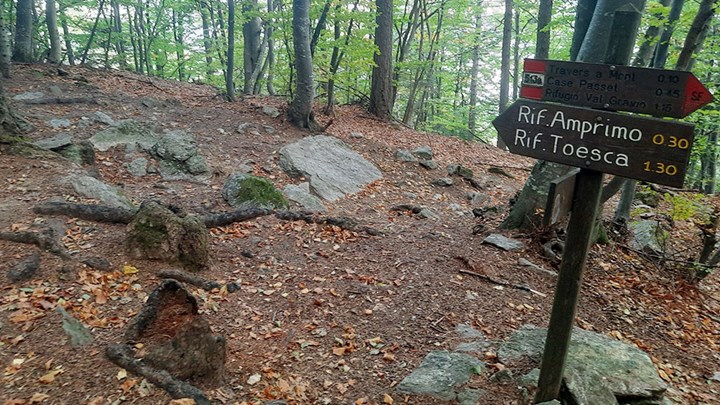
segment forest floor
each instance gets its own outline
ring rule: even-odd
[[[378,237],[324,226],[265,217],[212,230],[212,266],[202,274],[211,280],[239,282],[241,291],[231,294],[193,289],[214,332],[227,338],[226,378],[217,386],[202,388],[221,404],[258,404],[277,397],[291,404],[443,403],[434,399],[403,396],[393,389],[432,350],[452,349],[459,341],[455,326],[468,323],[497,344],[523,324],[548,325],[555,279],[517,264],[521,257],[550,270],[558,266],[542,256],[543,232],[504,235],[520,238],[528,246],[520,252],[505,252],[481,242],[488,232],[473,236],[474,219],[466,194],[474,190],[467,182],[440,189],[429,182],[444,175],[447,164],[463,164],[492,186],[483,191],[490,205],[505,207],[527,177],[534,162],[488,145],[414,131],[399,125],[377,121],[357,106],[341,106],[328,130],[376,165],[385,176],[361,192],[327,204],[331,216],[346,216],[384,232]],[[169,268],[161,262],[131,260],[121,248],[126,227],[58,217],[67,226],[63,241],[72,254],[99,256],[111,261],[113,270],[105,273],[88,268],[63,269],[60,258],[42,251],[40,270],[33,280],[14,285],[0,273],[0,402],[4,404],[159,404],[171,402],[168,394],[109,362],[103,355],[106,344],[120,342],[125,325],[141,308],[145,298],[158,284],[157,270]],[[12,79],[3,83],[8,96],[58,86],[66,97],[85,97],[97,103],[37,105],[14,101],[13,106],[38,128],[27,136],[35,141],[64,131],[85,140],[103,128],[102,124],[75,125],[100,110],[116,120],[129,119],[154,123],[160,129],[184,129],[194,134],[215,175],[206,183],[162,180],[158,175],[134,177],[125,170],[123,150],[96,153],[100,178],[121,188],[136,204],[150,198],[182,206],[189,212],[228,211],[220,193],[223,181],[238,165],[250,162],[256,174],[269,178],[279,187],[295,182],[277,166],[278,149],[309,134],[291,127],[282,116],[274,119],[262,113],[262,106],[273,105],[284,111],[283,98],[250,97],[232,104],[224,102],[212,87],[153,79],[125,72],[63,67],[70,75],[58,76],[56,67],[41,65],[13,66]],[[661,375],[671,386],[667,396],[678,404],[720,403],[720,382],[710,380],[720,369],[720,293],[717,273],[694,285],[682,267],[655,263],[629,249],[624,239],[591,248],[575,325],[637,345],[651,356]],[[33,159],[0,154],[0,231],[19,231],[49,220],[31,212],[34,204],[54,197],[90,204],[61,179],[82,169],[62,158]],[[468,384],[487,391],[480,404],[522,404],[517,386],[488,380],[488,372],[473,378]],[[88,347],[72,348],[63,330],[58,304],[90,328],[95,340]],[[413,163],[402,163],[393,157],[398,148],[410,149],[430,145],[441,168],[431,171]],[[3,274],[36,248],[29,245],[0,241]],[[477,271],[509,283],[525,284],[547,296],[497,286],[459,271],[469,264]],[[676,222],[672,242],[688,249],[701,243],[698,229]],[[423,205],[438,213],[439,219],[422,219],[389,209],[398,204]],[[242,121],[274,126],[275,134],[240,135],[235,130]],[[48,119],[67,118],[74,124],[70,129],[51,129]],[[503,218],[503,212],[482,219],[491,232]],[[492,166],[505,169],[513,178],[487,173]],[[500,369],[492,348],[482,359]],[[518,376],[538,364],[525,364],[512,371]],[[452,204],[460,204],[466,214],[459,214]]]

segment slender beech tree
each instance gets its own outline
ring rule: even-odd
[[[507,107],[509,97],[510,75],[510,60],[513,17],[513,0],[504,0],[503,34],[501,54],[500,83],[499,112],[502,113]],[[503,150],[507,147],[499,136],[497,139],[497,146]]]
[[[61,49],[60,38],[58,28],[58,21],[57,8],[54,0],[46,0],[46,5],[45,9],[46,21],[50,43],[50,46],[48,54],[48,63],[59,64],[61,60]]]
[[[306,128],[314,131],[318,129],[312,110],[314,95],[313,68],[310,47],[310,39],[309,0],[293,0],[293,11],[292,24],[294,53],[296,70],[296,85],[294,97],[288,108],[288,119],[292,124],[301,128]]]
[[[5,10],[4,12],[3,2],[0,1],[0,76],[3,78],[9,78],[10,76],[11,49],[10,40],[10,32],[7,25],[8,23],[5,17]]]
[[[225,79],[227,98],[228,101],[232,102],[236,101],[234,82],[234,56],[235,36],[234,32],[235,28],[235,0],[228,0],[228,24],[227,47],[227,61]]]
[[[242,4],[242,10],[245,21],[243,25],[243,65],[244,81],[243,92],[246,94],[252,94],[254,89],[254,73],[258,70],[261,63],[261,20],[257,14],[258,10],[257,0],[244,0]]]
[[[18,62],[29,63],[34,61],[33,54],[32,40],[33,26],[33,12],[34,4],[33,0],[18,0],[16,6],[15,39],[12,60]]]
[[[393,98],[393,91],[391,78],[392,72],[392,41],[393,19],[393,0],[376,0],[376,15],[375,44],[378,49],[374,56],[374,61],[375,65],[372,71],[372,79],[370,97],[369,112],[382,119],[388,120],[392,118]]]
[[[474,18],[474,26],[471,68],[470,75],[468,122],[468,130],[471,137],[475,137],[477,110],[478,76],[480,62],[479,57],[482,34],[482,18],[483,4],[482,0],[478,0]]]

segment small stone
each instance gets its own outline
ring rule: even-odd
[[[34,145],[47,150],[54,150],[72,144],[73,136],[67,133],[62,133],[49,138],[41,139],[37,141],[33,142]]]
[[[54,97],[58,97],[62,96],[63,92],[62,91],[58,86],[54,85],[53,85],[49,87],[50,94],[54,96]]]
[[[412,151],[412,154],[418,158],[424,160],[432,160],[433,158],[433,153],[432,149],[428,146],[423,145],[416,148]]]
[[[417,195],[415,193],[407,192],[402,192],[402,196],[409,199],[413,200],[417,199]]]
[[[66,119],[62,118],[64,119],[52,119],[48,121],[48,125],[50,125],[53,129],[68,128],[73,124],[69,121],[71,120]]]
[[[254,374],[250,376],[247,381],[247,384],[251,386],[256,384],[261,381],[261,375],[259,374]]]
[[[489,173],[501,175],[512,179],[515,179],[515,177],[502,168],[498,167],[490,167],[488,170]]]
[[[274,134],[276,131],[276,130],[273,126],[269,125],[264,125],[262,126],[266,133],[270,134]]]
[[[395,152],[395,157],[399,160],[403,162],[416,162],[419,160],[408,150],[404,149],[400,149]]]
[[[19,94],[12,97],[13,100],[19,101],[34,100],[41,99],[45,97],[45,94],[41,92],[26,92]]]
[[[116,123],[115,122],[109,115],[105,113],[100,111],[96,111],[93,115],[92,117],[94,121],[104,124],[109,125],[113,125]]]
[[[84,264],[96,270],[104,271],[108,271],[112,269],[111,263],[106,259],[99,257],[89,257],[80,261]]]
[[[40,262],[40,257],[39,253],[33,253],[33,254],[24,259],[18,263],[14,266],[8,271],[7,276],[10,281],[14,283],[31,279],[35,274],[39,268]]]
[[[540,373],[540,369],[536,368],[519,378],[519,382],[521,386],[531,388],[537,388]]]
[[[133,160],[127,164],[127,169],[130,174],[137,177],[141,177],[147,175],[148,160],[142,157]]]
[[[92,335],[82,323],[68,314],[62,306],[57,306],[56,311],[60,313],[62,317],[62,329],[67,334],[70,339],[70,342],[73,347],[84,346],[90,344],[94,339]]]
[[[469,192],[466,196],[472,205],[482,205],[487,203],[490,202],[490,197],[485,194],[472,191],[474,192]]]
[[[711,376],[709,380],[715,382],[720,382],[720,372],[714,372],[713,376],[712,377]]]
[[[431,182],[431,184],[442,187],[448,187],[453,185],[453,180],[449,178],[445,177],[437,179]]]
[[[455,329],[456,333],[463,339],[469,339],[484,338],[484,335],[479,331],[467,324],[458,324]]]
[[[440,218],[436,213],[429,209],[425,208],[423,208],[417,215],[418,215],[418,217],[426,219],[439,220]]]
[[[237,133],[243,134],[260,135],[260,133],[256,124],[253,123],[243,122],[239,124],[236,130]]]
[[[438,168],[438,163],[433,160],[420,160],[419,163],[420,165],[429,170],[433,170]]]
[[[501,384],[507,384],[513,381],[513,374],[511,370],[506,368],[499,371],[492,375],[489,379],[489,381],[497,382]]]
[[[497,247],[506,251],[511,251],[524,249],[525,245],[520,241],[514,239],[508,238],[502,235],[498,234],[492,234],[484,239],[482,243],[491,245]]]
[[[350,138],[355,139],[360,139],[365,138],[365,135],[363,133],[359,132],[353,132],[350,134]]]
[[[263,106],[262,108],[262,112],[266,115],[267,115],[273,118],[277,118],[280,114],[279,110],[275,107],[271,106]]]

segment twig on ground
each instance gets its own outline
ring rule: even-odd
[[[198,388],[188,383],[175,378],[171,374],[164,370],[158,370],[144,364],[141,359],[136,359],[132,349],[126,345],[114,344],[110,344],[106,349],[105,353],[107,358],[115,364],[137,375],[145,378],[152,383],[162,388],[174,399],[187,398],[192,398],[197,405],[210,405],[211,403],[205,394]]]
[[[527,286],[515,284],[503,281],[496,280],[491,277],[484,274],[479,273],[475,271],[461,269],[457,270],[462,274],[465,274],[474,276],[493,284],[516,289],[529,292],[538,295],[542,297],[547,297],[547,295],[541,292],[534,290]],[[475,269],[475,266],[471,263],[469,259],[460,256],[456,256],[455,259],[459,260],[466,264],[469,267]]]

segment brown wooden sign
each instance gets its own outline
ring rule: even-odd
[[[640,117],[604,111],[519,99],[492,122],[500,137],[506,144],[510,152],[530,157],[675,187],[682,187],[693,141],[693,126],[673,121]]]
[[[566,174],[552,181],[548,191],[548,197],[544,214],[543,221],[543,226],[550,226],[556,224],[572,211],[572,206],[576,179],[579,169],[574,169]]]
[[[714,97],[691,72],[615,65],[585,63],[550,60],[525,59],[520,96],[529,99],[548,101],[615,111],[624,111],[648,114],[658,117],[669,117],[682,118],[712,101]]]

